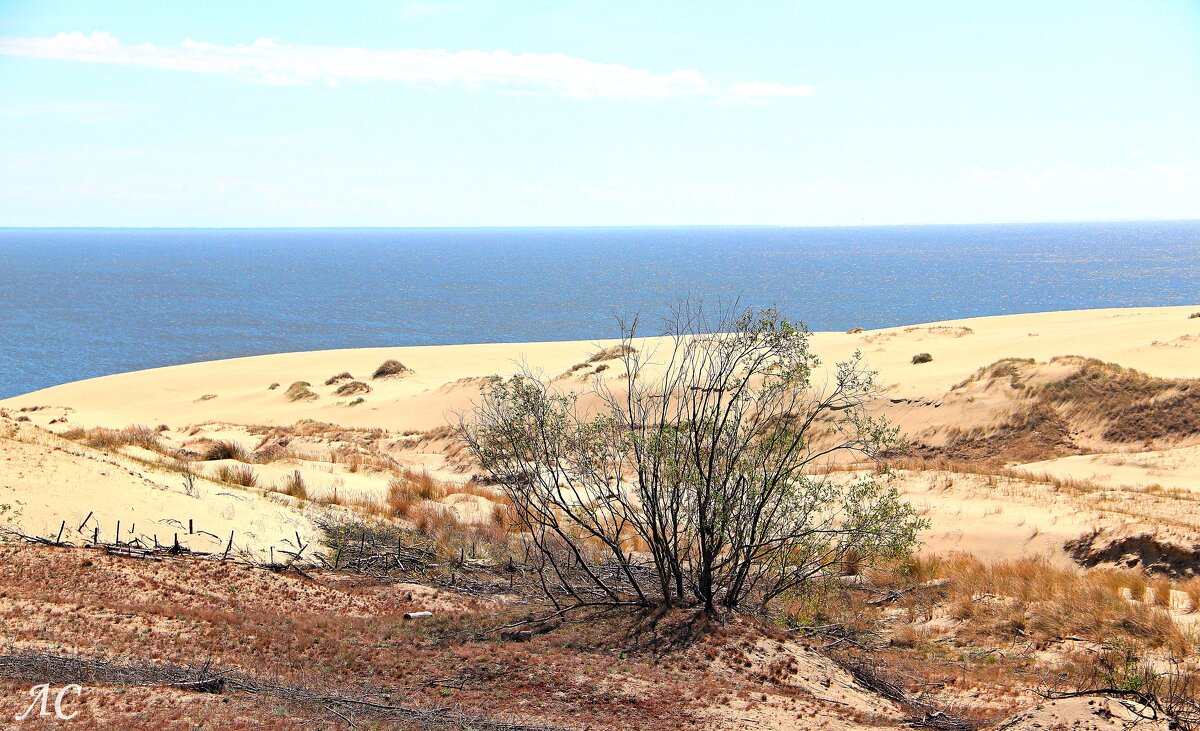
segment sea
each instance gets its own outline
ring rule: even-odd
[[[756,227],[394,229],[0,229],[0,398],[89,377],[166,365],[257,354],[358,347],[590,339],[616,337],[617,318],[639,313],[651,333],[660,314],[682,298],[751,307],[775,306],[815,331],[872,328],[966,317],[1083,308],[1199,304],[1200,300],[1200,222],[1147,222],[810,228]]]

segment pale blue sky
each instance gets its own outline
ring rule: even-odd
[[[753,224],[811,225],[1200,218],[1200,2],[703,2],[487,2],[161,2],[0,0],[0,226],[447,226]]]

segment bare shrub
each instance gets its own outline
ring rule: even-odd
[[[183,473],[183,488],[186,495],[190,497],[199,498],[203,496],[196,484],[196,475],[189,469]]]
[[[897,432],[865,412],[877,392],[873,373],[865,370],[858,355],[835,368],[830,388],[817,390],[810,380],[818,359],[809,349],[809,334],[772,311],[746,311],[710,318],[701,308],[685,305],[669,320],[662,356],[636,352],[637,321],[622,326],[621,392],[614,392],[606,381],[594,381],[591,394],[601,406],[584,412],[575,393],[563,393],[531,371],[490,387],[480,405],[460,420],[460,433],[490,479],[506,493],[523,528],[538,549],[548,595],[568,596],[579,604],[701,605],[707,610],[762,606],[783,593],[802,591],[812,579],[833,571],[851,559],[860,564],[908,554],[923,523],[893,488],[885,488],[871,476],[839,481],[813,472],[833,455],[849,453],[873,458],[893,443]]]

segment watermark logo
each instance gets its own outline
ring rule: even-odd
[[[64,709],[64,700],[72,694],[76,700],[82,693],[82,687],[77,684],[68,684],[55,692],[49,683],[35,686],[29,690],[28,694],[33,700],[29,707],[22,713],[14,717],[14,721],[21,722],[34,717],[44,718],[51,717],[67,721],[74,719],[80,714],[76,711],[68,714]],[[54,697],[51,711],[50,700],[52,693]]]

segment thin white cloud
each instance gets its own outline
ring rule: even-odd
[[[790,86],[777,82],[741,81],[727,85],[714,84],[695,69],[658,73],[614,63],[601,63],[557,53],[512,53],[508,51],[452,51],[432,49],[377,50],[349,47],[288,45],[261,38],[250,44],[222,45],[186,39],[179,47],[148,44],[126,45],[106,31],[61,33],[52,37],[0,38],[0,55],[132,66],[226,76],[249,82],[277,85],[338,85],[342,83],[386,81],[433,88],[453,86],[474,91],[501,90],[560,95],[575,98],[709,98],[728,100],[809,96],[814,90],[809,86]]]

